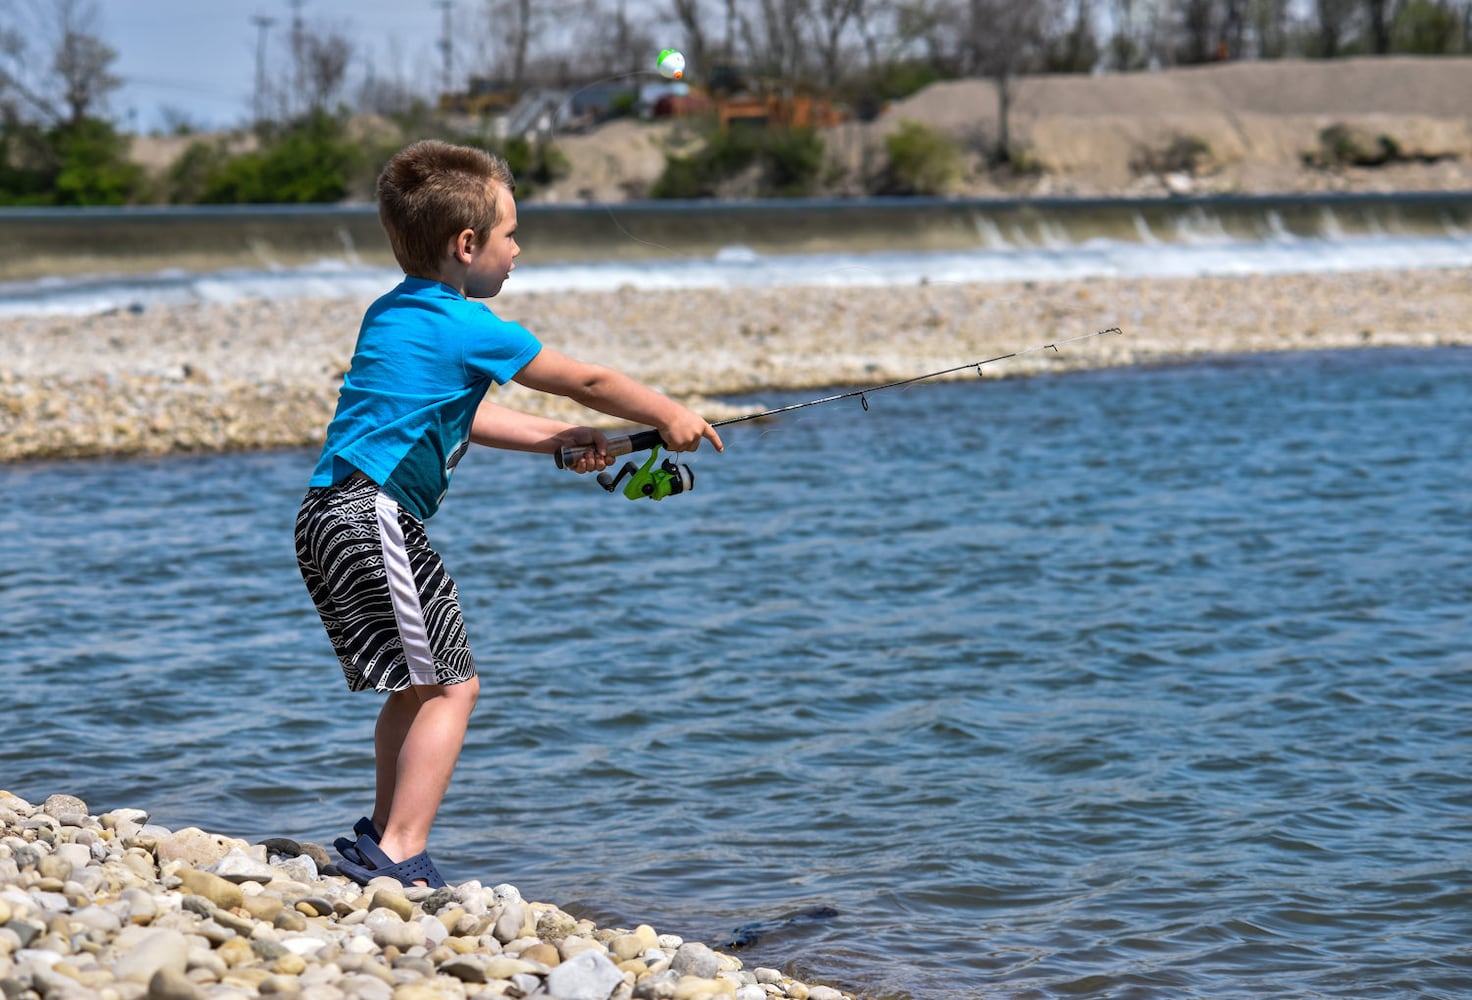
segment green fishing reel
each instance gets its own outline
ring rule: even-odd
[[[608,493],[616,492],[623,479],[629,479],[622,492],[627,499],[636,500],[645,498],[660,501],[667,497],[692,490],[694,485],[694,473],[690,467],[667,458],[655,466],[659,453],[659,446],[654,446],[642,466],[636,466],[634,462],[626,462],[614,476],[606,472],[598,474],[597,481]]]

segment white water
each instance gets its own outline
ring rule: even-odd
[[[791,255],[762,255],[742,246],[729,246],[713,256],[589,264],[538,264],[524,257],[502,295],[507,298],[522,292],[801,286],[900,286],[927,283],[1038,281],[1098,278],[1175,277],[1459,268],[1472,266],[1472,235],[1453,229],[1439,236],[1363,236],[1303,239],[1284,233],[1264,241],[1241,241],[1197,229],[1166,242],[1102,240],[1041,246],[990,232],[985,247],[966,251]],[[198,302],[219,303],[261,298],[373,298],[398,280],[398,270],[337,261],[323,261],[303,268],[204,272],[168,271],[138,276],[94,275],[0,284],[0,318],[24,315],[90,315],[112,310]]]

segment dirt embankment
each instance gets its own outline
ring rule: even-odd
[[[1472,58],[1394,57],[1315,61],[1246,62],[1127,74],[1028,77],[1013,81],[1010,138],[1025,170],[990,169],[986,160],[999,135],[997,88],[990,80],[939,83],[888,107],[875,122],[847,124],[825,131],[831,195],[860,195],[885,163],[884,138],[904,121],[917,121],[948,133],[965,151],[966,170],[953,194],[1133,196],[1219,192],[1265,193],[1346,190],[1443,190],[1472,188]],[[586,134],[557,137],[572,166],[571,174],[540,197],[560,201],[618,201],[645,196],[664,166],[665,154],[690,139],[679,124],[622,120]]]

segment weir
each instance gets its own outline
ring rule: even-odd
[[[1069,247],[1097,240],[1150,244],[1349,238],[1378,235],[1461,237],[1472,231],[1472,191],[1427,193],[1317,194],[1131,199],[1042,198],[992,199],[883,198],[859,200],[694,201],[564,205],[529,203],[518,207],[525,263],[563,263],[712,256],[726,248],[743,247],[760,254],[827,253]],[[287,269],[326,261],[393,267],[393,261],[372,205],[337,206],[193,206],[0,210],[0,282],[80,275]]]

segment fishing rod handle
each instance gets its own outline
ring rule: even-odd
[[[608,437],[606,441],[606,454],[613,457],[650,449],[665,444],[658,430],[651,429],[632,434]],[[571,446],[560,449],[554,456],[555,463],[559,469],[567,469],[593,450],[591,446]]]

